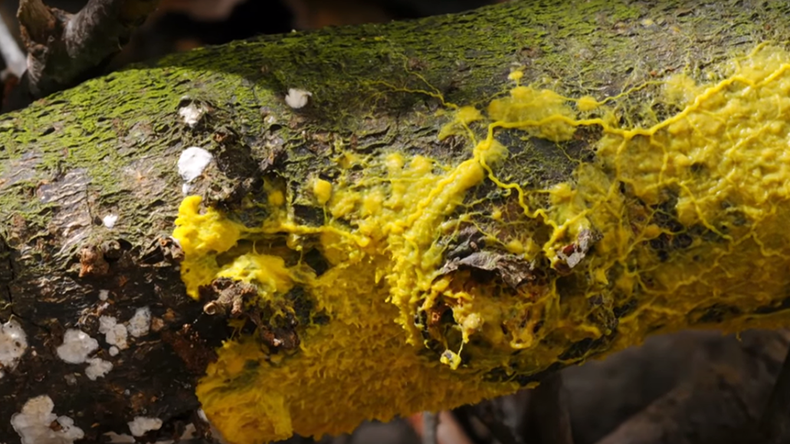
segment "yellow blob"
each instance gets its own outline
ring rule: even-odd
[[[590,96],[583,96],[576,100],[576,105],[578,110],[584,112],[591,111],[598,108],[601,104],[594,98]]]
[[[452,135],[466,135],[469,130],[469,124],[476,121],[484,119],[481,112],[473,106],[465,106],[458,109],[454,114],[454,119],[443,127],[440,131],[438,137],[439,140],[443,140]]]
[[[216,277],[226,277],[247,283],[255,282],[262,290],[268,293],[286,293],[292,286],[290,272],[285,265],[284,259],[278,256],[264,255],[252,253],[248,253],[237,257],[233,262],[223,267],[217,272]]]
[[[507,148],[495,139],[487,139],[480,142],[475,149],[475,151],[484,165],[494,166],[506,160],[509,154],[509,152]]]
[[[790,161],[790,54],[778,48],[762,47],[728,67],[729,77],[716,83],[699,84],[684,74],[672,76],[662,85],[663,101],[679,110],[651,128],[618,128],[617,110],[589,96],[570,100],[551,90],[519,86],[487,106],[487,134],[478,141],[467,125],[485,118],[472,107],[457,108],[449,132],[467,137],[471,155],[455,162],[399,153],[372,153],[361,176],[343,170],[334,185],[318,178],[310,185],[328,220],[320,228],[297,225],[282,210],[272,211],[261,227],[244,227],[214,208],[200,209],[200,197],[187,197],[180,207],[174,235],[185,251],[181,275],[191,296],[220,276],[256,285],[262,304],[277,304],[282,313],[298,316],[299,348],[284,352],[271,350],[252,334],[227,340],[196,390],[207,416],[232,444],[261,443],[290,436],[348,432],[365,419],[386,420],[416,411],[445,409],[514,391],[532,383],[529,377],[557,363],[571,364],[601,352],[639,343],[650,332],[711,325],[734,331],[761,325],[783,325],[790,317],[780,306],[790,284]],[[577,126],[593,126],[600,130],[595,161],[578,163],[571,180],[548,186],[511,182],[511,152],[497,137],[504,131],[561,142],[572,140]],[[486,279],[452,261],[474,256]],[[581,112],[599,108],[607,118],[579,119],[571,105]],[[320,272],[306,256],[314,248],[327,264]]]
[[[521,241],[517,239],[511,239],[505,246],[506,249],[510,252],[516,254],[520,254],[524,253],[526,249]]]
[[[665,83],[664,92],[664,96],[666,101],[671,104],[675,104],[685,106],[692,102],[697,97],[701,91],[701,87],[697,85],[695,81],[685,73],[670,76]]]
[[[318,178],[313,181],[313,193],[317,200],[320,205],[325,205],[330,199],[332,195],[332,184],[325,180]]]
[[[279,207],[285,205],[285,197],[283,191],[276,190],[269,193],[268,198],[268,204],[274,207]]]
[[[185,258],[181,266],[182,270],[182,277],[186,285],[187,292],[193,299],[198,299],[198,287],[212,281],[219,270],[215,257],[217,253],[225,252],[235,245],[240,236],[243,227],[239,224],[226,220],[220,212],[213,210],[208,211],[203,214],[199,212],[201,196],[188,196],[183,200],[179,209],[179,216],[175,222],[176,228],[172,236],[178,240],[181,247],[184,252]]]
[[[518,86],[510,91],[510,97],[493,100],[488,107],[488,112],[490,119],[501,123],[501,127],[522,129],[535,136],[548,139],[557,142],[571,139],[575,131],[573,120],[575,114],[564,98],[555,92],[547,89],[537,90],[527,86]]]

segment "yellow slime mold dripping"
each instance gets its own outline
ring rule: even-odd
[[[462,106],[440,135],[469,137],[474,147],[467,159],[453,164],[389,151],[368,156],[363,176],[346,173],[330,182],[319,178],[309,185],[327,220],[318,228],[295,223],[284,208],[287,197],[268,183],[270,216],[260,227],[246,227],[212,207],[200,210],[200,197],[190,196],[182,202],[174,234],[186,252],[181,274],[191,297],[220,277],[255,286],[259,297],[247,306],[275,306],[277,315],[298,317],[299,347],[286,351],[271,349],[255,335],[241,334],[224,344],[196,391],[211,422],[233,443],[261,443],[290,436],[348,432],[365,419],[388,420],[398,414],[449,408],[512,392],[534,380],[541,372],[640,342],[650,332],[712,326],[732,330],[779,325],[789,317],[782,304],[790,284],[790,232],[786,228],[790,204],[790,54],[778,48],[762,47],[726,67],[727,77],[718,83],[700,84],[681,74],[663,81],[663,102],[674,114],[650,128],[620,128],[614,121],[616,99],[567,98],[549,90],[517,85],[508,96],[491,101],[485,113]],[[506,132],[563,143],[575,137],[581,127],[600,130],[594,161],[578,164],[571,180],[543,186],[510,182],[503,166],[513,147],[503,146],[498,136]],[[327,262],[324,271],[310,264],[307,253],[313,249]]]

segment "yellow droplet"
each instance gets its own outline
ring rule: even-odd
[[[277,190],[272,192],[268,195],[268,203],[273,206],[277,206],[278,207],[284,205],[285,199],[284,195],[281,191]]]
[[[521,241],[517,239],[512,239],[512,240],[508,242],[505,246],[505,247],[510,253],[519,254],[523,253],[525,250],[525,248]]]
[[[590,111],[596,109],[600,104],[596,99],[591,96],[581,96],[577,101],[577,109],[583,112]]]
[[[513,70],[508,76],[508,78],[513,81],[518,82],[523,78],[524,74],[522,70]]]
[[[313,192],[319,204],[323,205],[327,203],[331,197],[332,193],[332,184],[326,180],[320,179],[316,179],[313,184]]]

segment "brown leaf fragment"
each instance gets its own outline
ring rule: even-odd
[[[211,285],[200,288],[200,296],[201,300],[209,300],[204,306],[204,313],[211,315],[217,315],[230,316],[234,318],[239,318],[245,312],[244,307],[246,302],[257,295],[257,290],[254,285],[236,281],[228,278],[220,278],[214,280]]]
[[[516,255],[491,251],[479,251],[460,259],[456,258],[445,264],[440,273],[442,276],[462,268],[468,268],[486,271],[495,273],[509,286],[515,289],[524,283],[535,279],[534,269],[534,265],[530,262]]]
[[[104,276],[109,274],[109,264],[104,257],[103,253],[99,247],[93,246],[84,246],[80,252],[80,268],[79,277],[92,276]]]
[[[482,234],[475,226],[468,226],[461,230],[456,236],[449,252],[446,254],[446,258],[450,260],[460,258],[482,249],[486,245]]]

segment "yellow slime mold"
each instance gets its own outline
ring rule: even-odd
[[[789,320],[782,304],[790,284],[790,229],[790,54],[777,48],[761,47],[748,56],[731,62],[727,79],[704,86],[681,74],[664,82],[664,104],[679,111],[650,128],[619,128],[609,116],[613,110],[606,100],[565,98],[553,91],[517,85],[508,96],[491,101],[485,115],[469,107],[456,108],[456,117],[440,134],[470,136],[475,146],[469,159],[448,165],[426,157],[389,153],[369,156],[363,177],[342,176],[329,182],[318,178],[311,188],[327,219],[319,228],[296,224],[281,207],[287,200],[281,190],[271,190],[267,202],[271,215],[260,227],[248,228],[210,207],[200,213],[200,198],[192,196],[182,202],[174,234],[186,252],[181,274],[191,297],[221,276],[256,286],[260,298],[247,306],[277,306],[279,316],[297,316],[298,348],[277,351],[252,334],[226,341],[196,391],[211,422],[233,443],[259,443],[291,436],[347,432],[364,419],[387,420],[398,414],[448,408],[515,391],[543,371],[640,342],[648,333],[692,327],[718,327],[733,331],[756,326],[773,326]],[[561,143],[573,138],[581,126],[601,130],[594,161],[578,164],[570,181],[542,187],[509,182],[499,170],[510,149],[496,140],[505,131]],[[310,265],[307,252],[317,250],[327,263],[324,271]],[[498,202],[475,193],[487,188],[500,192]],[[486,125],[487,133],[478,143],[471,125]],[[293,301],[310,302],[306,313]]]

